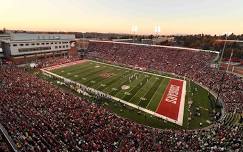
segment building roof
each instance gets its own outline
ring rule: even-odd
[[[10,40],[13,41],[18,41],[39,40],[73,40],[75,39],[75,35],[73,34],[39,34],[23,33],[10,33]]]

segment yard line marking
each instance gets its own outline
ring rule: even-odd
[[[63,68],[57,69],[56,73],[60,73],[59,72],[58,70],[64,69],[64,72],[72,72],[76,70],[82,69],[86,69],[86,68],[90,67],[90,66],[89,62],[84,63],[86,64],[81,64],[73,65],[73,68],[72,66],[70,67],[65,67]]]
[[[95,75],[95,74],[100,72],[104,70],[105,70],[104,66],[103,68],[96,69],[87,73],[83,74],[85,75],[79,75],[82,77],[89,77],[91,75]],[[70,77],[69,79],[73,79],[75,81],[80,81],[74,78],[72,77],[74,76]],[[79,74],[82,73],[81,71]]]
[[[118,72],[114,74],[117,74],[108,79],[104,79],[100,81],[96,84],[91,87],[95,87],[102,83],[107,83],[108,81],[108,83],[112,81],[112,80],[119,79],[123,74],[124,76],[124,72],[122,71],[116,71]],[[99,87],[98,86],[98,88],[99,88]]]
[[[131,102],[131,101],[137,94],[138,92],[139,94],[140,90],[142,90],[146,85],[152,78],[153,77],[150,77],[148,82],[144,82],[146,83],[142,86],[143,87],[139,89],[132,97],[133,98],[129,98],[131,99],[127,102]],[[145,79],[146,79],[146,78],[145,77]]]
[[[146,91],[143,96],[140,98],[145,98],[145,97],[150,90],[151,89],[152,89],[153,86],[157,80],[155,76],[155,79],[152,81],[154,81],[151,85],[150,87],[150,85],[148,86],[150,89],[147,89],[147,93]],[[139,104],[141,101],[140,99],[137,105],[139,105]],[[147,83],[148,83],[148,82],[147,81]]]
[[[156,90],[154,94],[151,98],[147,106],[146,105],[146,110],[147,108],[150,104],[153,98],[160,87],[160,84],[159,86]],[[162,86],[166,78],[163,78],[162,82],[160,83]]]
[[[131,86],[129,90],[131,90],[128,92],[132,92],[134,88],[135,89],[137,86],[137,84],[138,86],[140,82],[141,83],[145,78],[144,79],[142,75],[137,76],[139,77],[139,79],[135,79],[130,83],[130,87]],[[127,95],[122,94],[121,98],[123,98]],[[118,92],[116,95],[120,93],[122,92]]]
[[[100,62],[99,61],[89,60],[89,61],[98,63],[108,65],[115,67],[121,68],[129,70],[136,71],[140,73],[142,73],[152,75],[160,77],[162,77],[170,79],[173,77],[169,77],[161,75],[148,72],[144,71],[142,71],[134,69],[124,67],[116,65],[109,64]],[[173,78],[175,80],[181,80],[183,79]]]
[[[162,100],[164,97],[166,90],[169,85],[169,83],[168,83],[164,91],[161,99],[160,100],[159,105],[158,103],[157,107],[155,111],[157,111],[159,107],[160,103],[161,105]]]
[[[110,79],[105,80],[100,82],[101,83],[110,84],[105,86],[108,87],[113,84],[125,74],[122,72],[121,72],[114,77]],[[101,88],[97,85],[92,86],[97,89],[99,89]]]
[[[133,91],[133,88],[134,90],[137,86],[138,85],[144,81],[146,79],[144,78],[140,79],[136,79],[131,82],[133,83],[134,82],[135,84],[135,81],[140,83],[136,85],[135,86],[130,88],[132,90],[129,92]],[[120,98],[124,98],[126,96],[124,95]],[[134,94],[133,96],[129,99],[133,98]],[[142,75],[141,77],[143,77]]]
[[[109,92],[107,93],[111,93],[113,91],[109,91],[106,89],[109,89],[111,87],[115,87],[113,86],[119,87],[121,83],[122,84],[126,82],[127,82],[128,79],[126,78],[125,78],[120,81],[116,81],[118,82],[112,83],[114,84],[107,87],[107,88],[102,91],[105,91],[106,90]],[[127,73],[129,74],[125,73],[124,74],[126,77],[132,75],[132,73]]]
[[[88,76],[86,76],[90,78],[86,81],[81,83],[86,83],[95,79],[95,80],[98,79],[98,80],[100,79],[98,78],[103,79],[105,78],[100,78],[102,77],[98,74],[101,72],[103,72],[107,73],[113,71],[113,70],[109,68],[107,69],[102,70],[104,69],[101,70],[103,71],[100,71],[94,74],[91,73],[89,77],[89,74]],[[100,82],[101,81],[99,81],[99,82]]]
[[[107,80],[106,83],[106,84],[110,84],[108,85],[107,86],[105,89],[101,89],[104,90],[109,87],[112,86],[119,80],[125,76],[126,76],[126,73],[122,72],[118,72],[120,73],[116,76],[112,78]],[[99,88],[100,87],[96,88],[99,89]],[[103,81],[102,83],[104,83]]]
[[[82,69],[82,68],[78,70],[77,68],[77,71],[73,70],[75,72],[72,74],[76,75],[79,75],[79,77],[81,73],[85,73],[85,75],[91,73],[92,71],[89,72],[89,70],[93,67],[88,66],[86,67]],[[65,74],[64,75],[65,77],[70,79],[74,77],[73,76],[69,76]],[[82,76],[83,78],[83,75]]]

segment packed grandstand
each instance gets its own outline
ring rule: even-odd
[[[120,117],[111,111],[93,102],[96,98],[90,98],[83,96],[78,96],[68,91],[64,90],[50,82],[39,77],[30,72],[11,64],[3,65],[0,68],[0,95],[1,99],[0,116],[1,124],[5,127],[13,141],[19,151],[239,151],[243,151],[243,128],[241,124],[243,109],[243,80],[239,77],[233,74],[210,67],[219,54],[213,52],[199,51],[194,50],[131,44],[90,41],[86,56],[87,59],[103,60],[111,63],[124,65],[128,67],[139,67],[148,70],[155,70],[174,74],[188,78],[205,86],[214,92],[219,93],[219,97],[223,105],[223,113],[222,118],[215,122],[210,126],[206,128],[193,130],[177,130],[169,129],[165,130],[153,128],[140,124],[134,122],[128,119]],[[56,58],[54,59],[47,59],[38,61],[40,67],[48,67],[79,60],[78,58]],[[7,146],[0,146],[1,150],[5,150]],[[240,118],[234,123],[236,115]]]

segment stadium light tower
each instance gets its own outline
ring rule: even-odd
[[[228,36],[232,34],[232,32],[226,32],[228,33],[224,33],[225,37],[225,41],[222,52],[220,58],[218,66],[218,70],[219,72],[220,68],[223,57],[226,46],[227,41],[228,37]],[[226,73],[226,71],[224,71],[220,81],[220,85],[218,91],[218,93],[216,101],[218,102],[219,101],[219,97],[222,89],[223,83],[224,85],[224,80]]]
[[[230,64],[231,64],[231,60],[233,56],[234,50],[233,48],[231,51],[230,59],[229,59],[226,71],[228,72]]]
[[[159,35],[161,30],[160,31],[160,26],[158,25],[156,25],[154,29],[155,33],[155,35],[156,39]],[[154,40],[153,43],[154,45]]]
[[[82,42],[83,40],[82,47],[83,51],[85,49],[84,42],[85,37],[84,34],[86,33],[82,32]]]
[[[133,39],[133,43],[135,43],[135,36],[138,31],[138,26],[137,25],[133,25],[131,31],[132,31]]]
[[[228,36],[232,34],[232,32],[227,32],[222,35],[225,35],[225,40],[222,52],[220,58],[218,66],[218,70],[219,70],[221,65],[224,53],[225,50],[228,37]]]

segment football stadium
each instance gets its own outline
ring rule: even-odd
[[[122,103],[149,113],[153,115],[160,114],[158,117],[164,116],[171,121],[182,125],[184,104],[185,100],[185,87],[186,83],[182,80],[172,79],[167,77],[163,77],[154,74],[146,73],[125,68],[103,63],[85,60],[80,64],[75,65],[71,67],[62,68],[55,71],[55,68],[53,73],[63,76],[65,81],[71,80],[80,82],[80,83],[97,90],[104,92],[108,95],[114,96],[111,98],[118,101],[123,100]],[[172,103],[176,106],[167,107],[172,105],[163,105],[159,102],[164,103],[163,100],[166,100],[166,102]],[[167,108],[172,110],[166,112]],[[71,71],[78,72],[72,74]],[[118,99],[114,98],[115,95]],[[164,99],[162,97],[164,93]],[[151,99],[154,97],[156,99]],[[69,77],[69,75],[73,75]]]
[[[133,7],[139,12],[148,12],[142,15],[147,24],[143,23],[137,17],[132,18],[142,26],[140,33],[137,25],[132,25],[132,32],[120,32],[121,26],[129,21],[130,17],[135,17],[130,7],[123,7],[120,18],[116,11],[126,4],[117,1],[108,3],[102,0],[102,5],[98,2],[68,2],[64,0],[59,0],[54,9],[52,3],[46,2],[38,2],[38,8],[31,0],[20,8],[24,12],[18,11],[19,7],[11,4],[15,11],[8,13],[13,14],[11,24],[20,22],[13,16],[23,14],[30,18],[34,14],[35,19],[28,22],[34,28],[21,28],[17,25],[9,26],[10,22],[2,16],[3,22],[9,29],[0,30],[0,151],[7,152],[11,151],[18,152],[122,152],[209,152],[243,152],[243,35],[233,28],[235,33],[214,34],[224,29],[225,25],[220,25],[220,28],[214,29],[212,24],[203,25],[209,29],[204,31],[213,31],[209,34],[190,34],[202,30],[197,23],[198,19],[193,19],[193,26],[188,24],[185,32],[182,24],[175,29],[165,23],[160,23],[165,31],[174,34],[166,34],[161,32],[161,25],[155,25],[155,33],[147,32],[145,27],[150,26],[150,21],[157,17],[161,19],[165,16],[162,9],[173,9],[175,13],[166,15],[172,18],[175,24],[179,23],[178,17],[172,16],[177,13],[172,4],[165,1],[163,6],[158,2],[150,2],[143,0],[137,5]],[[46,9],[49,14],[35,12],[26,14],[23,8],[37,10],[41,7]],[[207,7],[209,12],[213,13],[217,7],[213,1]],[[189,6],[179,6],[189,9],[190,15],[182,14],[190,18],[195,10],[191,10]],[[85,20],[79,21],[76,17],[86,15]],[[9,2],[2,2],[6,8],[11,6]],[[201,11],[201,7],[193,3],[194,7]],[[80,30],[79,26],[87,30],[87,32],[77,32],[85,30]],[[105,16],[98,18],[94,12]],[[75,22],[66,21],[74,18],[75,9]],[[188,34],[176,34],[179,30]],[[48,19],[47,23],[43,20],[37,16]],[[0,13],[6,13],[5,9],[1,9]],[[55,21],[55,28],[53,29],[52,20]],[[48,24],[51,28],[41,27]],[[150,14],[155,9],[158,13]],[[152,8],[148,7],[147,3],[151,4]],[[209,4],[205,0],[202,4]],[[20,3],[14,0],[10,2]],[[172,2],[178,5],[180,2]],[[87,6],[81,10],[81,6]],[[65,19],[65,25],[61,19]],[[65,13],[59,11],[64,9]],[[108,21],[112,26],[107,25]],[[60,29],[56,24],[60,24]],[[13,26],[19,30],[14,30]],[[216,7],[208,7],[212,5]]]
[[[91,93],[99,93],[121,103],[149,114],[156,117],[161,118],[167,121],[183,126],[184,107],[185,103],[186,91],[186,80],[183,80],[175,78],[152,73],[145,72],[143,71],[105,63],[89,60],[83,60],[77,62],[60,65],[43,69],[42,69],[45,73],[63,81],[58,83],[72,82],[78,87],[81,85],[83,85],[94,92]],[[205,109],[209,108],[210,101],[206,100],[205,106],[199,107],[197,108]],[[208,121],[210,124],[209,117],[205,116],[205,120],[207,118],[209,119],[204,122]],[[200,97],[202,92],[206,92],[206,90],[200,91]],[[210,113],[210,111],[206,110],[205,113]],[[168,102],[173,104],[163,104]],[[82,90],[76,90],[80,92]]]
[[[37,151],[47,149],[61,151],[80,151],[93,150],[97,151],[108,150],[113,151],[117,150],[126,151],[131,147],[136,147],[135,140],[143,150],[159,151],[167,150],[166,143],[161,144],[161,141],[167,141],[169,146],[182,142],[180,138],[189,138],[184,144],[193,144],[190,150],[204,149],[209,150],[208,146],[201,146],[211,135],[216,143],[208,143],[208,145],[222,146],[226,149],[241,149],[242,135],[242,79],[236,75],[213,67],[221,55],[215,51],[177,47],[105,41],[99,41],[89,40],[87,49],[82,53],[82,57],[77,56],[73,46],[67,50],[68,57],[63,54],[42,58],[23,57],[27,60],[33,60],[24,66],[15,66],[23,60],[11,59],[1,65],[1,95],[2,109],[1,118],[3,135],[13,149],[24,151],[32,150]],[[226,142],[235,145],[225,145],[220,136],[223,132]],[[234,135],[234,141],[226,135],[230,130]],[[174,150],[180,150],[181,146],[176,146]],[[223,82],[223,89],[217,90]]]

